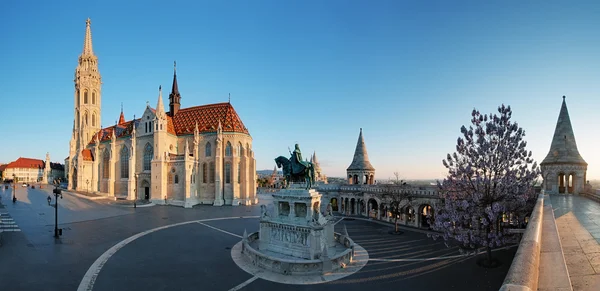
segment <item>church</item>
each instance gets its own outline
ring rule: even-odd
[[[188,208],[196,204],[227,205],[249,205],[258,203],[256,192],[256,168],[252,145],[252,137],[233,107],[229,102],[181,108],[181,96],[178,85],[175,67],[168,108],[163,105],[162,89],[159,85],[156,109],[147,104],[141,117],[126,121],[122,109],[118,121],[112,126],[101,128],[102,83],[97,58],[92,49],[91,20],[87,18],[84,45],[75,71],[74,114],[73,131],[69,146],[69,157],[65,159],[69,190],[89,192],[113,198],[138,199],[149,200],[157,204],[170,204]]]

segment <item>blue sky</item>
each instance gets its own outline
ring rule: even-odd
[[[441,178],[446,172],[441,163],[447,152],[453,152],[462,125],[469,123],[471,110],[475,108],[493,113],[502,102],[513,107],[513,118],[526,130],[529,149],[540,163],[548,152],[563,95],[567,95],[567,102],[580,153],[588,163],[588,179],[600,179],[599,130],[600,52],[600,4],[589,1],[334,1],[24,1],[0,1],[0,92],[2,123],[0,133],[0,162],[9,162],[21,156],[42,159],[50,151],[53,161],[61,161],[67,156],[73,121],[73,78],[78,56],[82,50],[86,18],[91,17],[94,53],[99,57],[99,68],[103,79],[102,96],[102,125],[112,125],[118,117],[122,101],[127,119],[141,115],[147,101],[156,106],[158,84],[170,89],[173,60],[177,61],[178,77],[183,107],[227,101],[228,96],[253,137],[257,169],[273,169],[275,156],[288,154],[287,148],[298,142],[305,156],[315,151],[327,176],[343,176],[352,159],[359,131],[362,126],[371,162],[377,170],[376,179],[388,179],[397,171],[405,179]]]

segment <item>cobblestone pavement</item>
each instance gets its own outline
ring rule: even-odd
[[[599,290],[600,282],[600,203],[594,201],[581,196],[565,195],[551,195],[551,199],[561,242],[573,290],[586,290],[595,291]]]
[[[427,238],[425,234],[408,231],[401,235],[387,234],[391,227],[360,220],[344,220],[336,225],[336,231],[345,224],[351,237],[369,252],[371,259],[361,271],[337,281],[315,285],[286,285],[254,278],[236,266],[231,257],[231,247],[237,243],[244,230],[251,232],[258,230],[258,218],[239,218],[260,215],[258,206],[221,207],[199,206],[189,209],[161,205],[134,209],[109,204],[105,201],[92,201],[69,195],[59,200],[59,226],[65,230],[60,240],[52,237],[54,225],[54,209],[46,202],[50,189],[18,189],[19,202],[8,204],[2,211],[10,213],[22,231],[4,235],[4,243],[0,250],[0,290],[77,290],[88,269],[107,251],[124,240],[145,231],[178,223],[221,217],[231,219],[198,223],[189,223],[151,232],[132,241],[114,253],[98,271],[93,290],[249,290],[328,290],[340,288],[351,291],[364,289],[381,290],[388,288],[410,290],[499,290],[517,248],[493,252],[504,264],[497,269],[485,269],[477,266],[475,257],[444,257],[458,254],[456,248],[447,248],[444,243]],[[4,201],[13,194],[8,190],[0,193]]]

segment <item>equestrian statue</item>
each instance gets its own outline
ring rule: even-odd
[[[278,168],[282,168],[283,173],[285,180],[284,188],[288,188],[291,181],[292,182],[306,182],[306,189],[311,189],[315,181],[315,176],[314,165],[310,162],[302,160],[302,154],[298,144],[295,144],[295,150],[292,152],[290,152],[291,158],[289,159],[283,156],[280,156],[275,159]]]

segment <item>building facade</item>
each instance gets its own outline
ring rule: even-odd
[[[257,203],[256,190],[256,174],[254,154],[252,148],[252,138],[230,102],[181,108],[181,95],[178,88],[177,73],[175,69],[167,112],[164,107],[161,87],[159,87],[156,109],[147,104],[140,118],[127,121],[122,110],[118,122],[113,126],[101,128],[101,76],[99,72],[97,58],[92,51],[91,22],[87,19],[84,46],[75,74],[75,90],[73,134],[70,143],[70,153],[65,163],[68,169],[68,187],[72,190],[93,192],[108,196],[130,199],[145,199],[162,204],[170,204],[188,207],[198,204],[227,205],[248,205]]]
[[[54,163],[50,162],[50,157],[47,153],[45,162],[39,159],[25,158],[21,157],[5,166],[3,173],[3,179],[12,180],[16,178],[18,182],[31,183],[46,183],[54,181],[56,179],[64,179],[64,166],[59,163]]]
[[[579,194],[584,191],[586,179],[587,164],[578,151],[576,142],[568,111],[564,95],[553,138],[551,144],[549,152],[540,165],[543,179],[543,188],[546,193],[553,194],[560,194],[564,193],[575,194]]]

